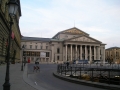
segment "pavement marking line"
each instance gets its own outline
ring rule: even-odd
[[[36,85],[37,85],[36,81],[35,84]]]

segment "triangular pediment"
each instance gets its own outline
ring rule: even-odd
[[[68,29],[61,32],[62,33],[69,34],[73,34],[86,35],[90,35],[81,30],[75,27],[72,28]]]
[[[61,34],[72,35],[84,35],[89,36],[89,34],[75,27],[65,30],[59,32],[54,36],[51,38],[55,38]]]
[[[70,30],[63,31],[63,33],[67,33],[78,34],[83,34],[83,32],[75,28],[74,29],[70,29]]]
[[[83,36],[76,37],[66,40],[67,41],[75,41],[75,42],[77,41],[80,42],[78,41],[83,42],[101,42],[93,38],[83,35]]]

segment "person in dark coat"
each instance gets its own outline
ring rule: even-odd
[[[69,64],[68,60],[66,64],[67,66],[67,70],[69,66]]]

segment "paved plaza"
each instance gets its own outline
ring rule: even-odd
[[[52,75],[54,71],[55,73],[57,69],[57,64],[39,64],[40,68],[40,72],[33,72],[33,66],[35,66],[35,64],[31,63],[33,64],[27,64],[25,69],[23,70],[25,71],[21,71],[21,63],[16,63],[14,64],[10,64],[10,79],[11,89],[9,90],[69,90],[67,89],[72,90],[75,88],[77,89],[75,90],[79,90],[80,88],[86,90],[104,90],[106,89],[102,89],[94,87],[82,85],[69,82],[62,80],[61,80],[57,78]],[[6,65],[4,64],[5,65],[0,65],[0,90],[3,90],[3,86],[1,85],[3,85],[5,81],[5,77]]]
[[[10,90],[37,90],[29,85],[30,84],[25,83],[25,81],[23,79],[23,75],[24,71],[21,71],[21,64],[19,63],[15,63],[17,64],[10,64],[10,82],[11,86]],[[1,85],[3,85],[5,81],[5,77],[6,65],[0,65],[0,90],[3,90],[3,86]]]

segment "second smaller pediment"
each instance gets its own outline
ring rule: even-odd
[[[85,36],[80,36],[78,37],[72,38],[65,41],[76,41],[89,42],[101,42],[93,38]]]

